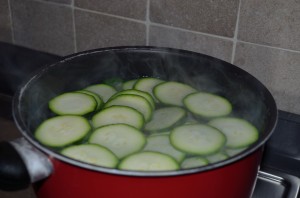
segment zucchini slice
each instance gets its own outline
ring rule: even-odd
[[[181,162],[184,158],[185,157],[185,153],[178,150],[171,145],[168,134],[159,134],[155,135],[151,135],[148,137],[147,138],[147,142],[144,148],[143,147],[143,151],[151,151],[163,153],[168,155],[174,158],[177,162]]]
[[[244,147],[240,148],[235,148],[237,149],[230,148],[226,148],[224,152],[229,156],[233,156],[238,154],[242,152],[248,148],[249,147]]]
[[[87,94],[75,92],[67,92],[69,93],[64,93],[55,97],[49,101],[49,108],[50,110],[58,115],[85,115],[94,111],[97,109],[97,103],[93,96]]]
[[[177,149],[190,154],[203,155],[207,155],[215,153],[219,151],[224,145],[226,141],[225,135],[218,130],[210,126],[202,124],[187,124],[175,128],[171,131],[170,138],[171,144]]]
[[[218,118],[211,120],[208,124],[218,129],[224,133],[227,139],[226,146],[226,147],[231,148],[239,148],[246,147],[252,144],[258,140],[259,136],[258,130],[249,122],[245,120],[240,118],[229,117],[226,117],[222,118]]]
[[[123,80],[121,78],[117,77],[114,77],[106,79],[103,81],[103,84],[111,86],[117,90],[118,91],[122,90],[123,82]]]
[[[191,157],[184,159],[184,161],[180,164],[182,165],[180,165],[182,169],[196,168],[197,167],[208,165],[208,160],[200,156],[194,156],[196,157]]]
[[[96,144],[98,144],[107,148],[113,152],[118,158],[122,158],[128,155],[141,150],[144,146],[146,142],[146,139],[144,135],[137,129],[131,126],[124,124],[114,124],[112,125],[107,125],[96,129],[92,134],[89,139],[89,143]]]
[[[228,115],[232,110],[232,106],[230,102],[226,99],[220,96],[214,94],[202,92],[196,92],[198,93],[194,93],[190,94],[184,98],[183,102],[186,108],[191,112],[196,115],[207,118],[216,117]]]
[[[66,115],[64,116],[57,116],[46,120],[39,125],[35,132],[35,136],[37,140],[38,140],[43,144],[52,147],[62,147],[71,144],[80,140],[84,138],[88,133],[91,129],[89,122],[86,118],[80,116]]]
[[[183,106],[182,100],[185,97],[189,94],[196,92],[197,92],[197,90],[189,85],[178,82],[173,81],[169,81],[160,84],[154,87],[153,92],[155,96],[160,102],[164,104],[169,105]]]
[[[90,91],[86,90],[79,90],[76,92],[87,94],[92,96],[95,100],[97,104],[96,111],[101,109],[104,104],[103,100],[100,98],[100,96]]]
[[[82,90],[64,93],[55,97],[48,102],[49,109],[57,115],[41,123],[35,131],[34,136],[40,143],[55,149],[65,156],[87,163],[105,167],[136,171],[163,171],[194,168],[224,160],[242,151],[258,140],[259,133],[255,126],[246,120],[240,118],[228,117],[233,108],[229,100],[221,96],[205,92],[200,92],[190,85],[173,81],[166,81],[152,77],[144,77],[137,79],[129,80],[125,82],[118,78],[111,78],[102,82],[102,84],[94,84],[86,87]],[[146,138],[145,134],[151,134]]]
[[[170,128],[174,126],[186,117],[186,112],[183,108],[177,107],[165,107],[155,110],[153,113],[152,119],[145,125],[145,130],[150,131],[162,131]]]
[[[109,107],[116,105],[121,106],[127,106],[135,109],[141,113],[143,114],[145,121],[149,121],[151,119],[153,110],[150,104],[144,97],[136,95],[126,94],[121,94],[121,95],[114,97],[106,103],[104,107],[106,108]]]
[[[92,120],[92,124],[94,128],[97,128],[105,125],[116,124],[121,124],[119,123],[127,124],[134,127],[138,129],[141,129],[144,125],[144,118],[142,114],[136,110],[130,107],[124,106],[112,106],[107,108],[106,108],[99,112],[94,115],[91,120]]]
[[[134,86],[138,79],[131,79],[133,80],[129,80],[125,82],[123,82],[122,87],[123,90],[132,89],[134,88]]]
[[[123,95],[121,94],[136,95],[141,96],[145,98],[150,104],[153,109],[155,109],[155,103],[152,96],[149,93],[142,91],[134,89],[128,89],[126,90],[125,90],[118,92],[112,96],[112,98],[116,96]]]
[[[141,152],[130,155],[122,160],[119,165],[119,169],[127,170],[140,171],[163,171],[178,170],[179,166],[177,162],[171,157],[165,154],[160,153],[156,152],[144,151],[145,152]]]
[[[152,96],[155,102],[158,102],[153,93],[153,88],[159,84],[160,84],[166,81],[157,78],[149,77],[146,77],[138,79],[134,86],[134,89],[140,90],[148,93]]]
[[[101,97],[104,102],[108,101],[108,100],[111,96],[117,92],[117,90],[113,87],[109,85],[105,84],[93,84],[95,85],[91,85],[85,88],[85,90],[91,91],[91,92],[95,93]]]
[[[99,145],[91,144],[83,144],[81,145],[76,145],[68,147],[62,150],[61,153],[62,154],[66,156],[83,162],[100,166],[112,168],[116,167],[118,163],[118,159],[111,151],[106,148]]]
[[[214,155],[205,156],[209,163],[213,163],[225,160],[228,158],[228,155],[225,154],[221,152],[217,152],[219,153],[213,154]]]

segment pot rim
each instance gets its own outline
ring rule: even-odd
[[[238,154],[221,161],[204,166],[188,169],[172,171],[137,171],[121,170],[113,168],[108,168],[90,164],[73,159],[62,155],[48,148],[40,143],[27,133],[26,127],[22,120],[20,110],[20,101],[24,92],[26,91],[26,87],[50,68],[56,65],[73,59],[80,56],[109,51],[136,50],[142,50],[168,52],[198,56],[200,55],[212,59],[229,64],[234,67],[237,67],[232,64],[211,56],[206,55],[196,52],[186,50],[162,47],[150,46],[119,46],[113,47],[95,49],[76,53],[69,55],[54,63],[43,67],[32,74],[30,78],[23,83],[21,85],[13,97],[13,117],[18,129],[25,138],[28,141],[40,150],[49,155],[49,158],[54,158],[75,166],[99,172],[114,174],[118,175],[133,176],[150,177],[173,176],[204,172],[226,166],[236,162],[246,157],[260,148],[261,148],[270,137],[274,131],[278,120],[278,113],[276,104],[274,99],[270,92],[263,84],[250,74],[247,74],[260,83],[265,90],[267,95],[269,95],[272,100],[273,106],[272,127],[269,132],[265,137]],[[241,70],[247,73],[247,72],[239,68],[237,69]]]

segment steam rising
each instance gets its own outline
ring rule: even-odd
[[[161,79],[175,81],[183,82],[192,86],[201,91],[205,91],[218,94],[227,98],[233,104],[234,110],[233,115],[243,117],[251,122],[261,131],[263,131],[267,111],[262,87],[257,87],[257,83],[253,77],[237,68],[227,63],[204,55],[184,53],[175,50],[171,51],[147,49],[137,50],[133,49],[95,51],[91,53],[85,53],[70,58],[46,68],[26,84],[20,96],[20,115],[24,122],[24,126],[28,131],[32,133],[39,123],[49,117],[53,116],[48,109],[48,101],[55,96],[64,92],[82,89],[89,85],[103,82],[104,80],[112,78],[119,78],[125,80],[148,76],[156,77]]]

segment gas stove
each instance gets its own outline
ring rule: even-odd
[[[300,138],[300,115],[290,113],[279,110],[279,118],[277,126],[274,133],[266,145],[262,162],[253,194],[252,198],[295,198],[300,197],[299,193],[300,183],[300,145],[298,141]],[[5,140],[9,141],[17,138],[21,136],[16,127],[13,120],[11,111],[12,97],[19,84],[23,81],[35,70],[42,66],[58,61],[60,57],[54,55],[0,42],[0,126],[1,130],[0,137],[0,141]],[[30,187],[22,191],[12,192],[8,192],[0,191],[0,197],[5,198],[23,197],[24,198],[35,198],[32,188]]]

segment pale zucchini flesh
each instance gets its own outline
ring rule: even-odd
[[[84,162],[91,164],[105,167],[114,168],[116,167],[118,163],[118,159],[111,151],[104,147],[98,145],[92,144],[83,144],[81,145],[76,145],[65,148],[61,151],[62,154],[68,157]]]
[[[168,105],[183,106],[183,100],[187,95],[192,93],[197,92],[197,90],[189,85],[178,82],[173,81],[169,81],[160,84],[154,87],[153,92],[156,98],[162,103]]]
[[[35,132],[35,136],[37,140],[43,144],[52,147],[62,147],[71,144],[80,140],[84,138],[88,133],[92,129],[87,119],[83,117],[79,116],[67,115],[62,116],[57,116],[46,120],[39,125]]]
[[[185,153],[176,149],[170,142],[169,138],[169,134],[163,133],[164,134],[151,135],[148,137],[147,138],[147,142],[144,148],[143,147],[143,151],[151,151],[163,153],[168,155],[174,158],[177,162],[181,162],[184,158],[185,157]]]
[[[59,115],[42,123],[36,130],[34,136],[44,145],[49,146],[71,158],[94,165],[125,170],[142,171],[165,171],[199,167],[225,160],[243,151],[258,140],[259,136],[258,130],[249,122],[240,118],[230,117],[234,107],[227,98],[214,94],[199,91],[190,85],[179,82],[162,80],[152,77],[143,77],[143,78],[126,81],[110,79],[100,84],[91,85],[82,90],[64,93],[56,97],[64,100],[57,109],[53,108],[53,100],[49,102],[49,108]],[[73,94],[79,94],[80,98],[89,98],[91,108],[85,106],[88,102],[76,101],[73,106],[66,98]],[[51,122],[63,116],[73,116],[77,118],[70,125],[67,121]],[[66,114],[66,110],[71,111],[86,117]],[[76,110],[77,106],[84,109]],[[117,85],[117,87],[109,86],[111,84]]]
[[[225,134],[227,140],[226,145],[226,147],[231,148],[241,148],[246,147],[252,144],[258,140],[259,136],[258,130],[249,122],[243,119],[231,117],[226,117],[222,118],[216,118],[210,121],[209,124],[210,125],[218,129]]]
[[[208,160],[209,163],[213,163],[225,160],[228,158],[228,154],[227,156],[226,154],[222,152],[220,152],[210,155],[204,157]]]
[[[195,92],[197,93],[193,93],[186,96],[183,101],[184,105],[189,111],[198,116],[206,117],[207,118],[223,116],[230,114],[232,110],[232,106],[230,102],[226,99],[220,96],[214,94],[202,92]]]
[[[160,153],[156,152],[145,151],[137,153],[128,156],[121,161],[119,165],[119,169],[125,170],[144,171],[165,171],[178,170],[179,166],[177,162],[171,157],[165,154]]]
[[[134,89],[129,89],[125,90],[118,92],[111,97],[115,97],[123,94],[136,95],[144,97],[150,104],[153,109],[155,108],[155,103],[152,96],[149,93],[142,91]]]
[[[132,89],[134,88],[134,86],[138,79],[131,79],[133,80],[129,80],[122,83],[122,88],[123,90]]]
[[[139,90],[149,93],[153,98],[155,102],[158,102],[154,94],[153,95],[153,90],[155,86],[164,82],[165,81],[157,78],[149,77],[146,77],[138,79],[133,88]]]
[[[101,109],[104,104],[103,100],[100,98],[100,96],[90,91],[86,90],[79,90],[76,92],[87,94],[93,97],[95,100],[97,104],[96,108],[95,110],[97,111]]]
[[[93,116],[91,120],[92,122],[93,127],[96,128],[107,125],[114,124],[127,124],[134,127],[138,129],[141,129],[144,125],[144,118],[142,114],[136,110],[130,107],[126,106],[119,106],[115,105],[117,106],[113,106],[106,108],[99,112],[94,115]]]
[[[113,152],[119,159],[124,157],[130,154],[140,151],[144,146],[146,142],[146,139],[144,135],[137,129],[131,126],[124,124],[111,124],[113,125],[108,125],[95,129],[89,139],[89,143],[98,144],[107,148]]]
[[[224,153],[226,153],[226,155],[230,156],[234,156],[242,152],[248,148],[248,146],[244,147],[238,148],[225,148]]]
[[[58,115],[84,115],[93,112],[97,107],[97,103],[93,96],[82,93],[74,92],[67,92],[69,93],[64,93],[55,97],[49,101],[49,108],[50,110]]]
[[[207,155],[218,152],[224,145],[226,141],[226,138],[223,133],[216,129],[207,125],[201,124],[187,124],[175,128],[171,131],[170,138],[171,144],[177,149],[190,154],[203,155]]]
[[[177,107],[164,107],[162,108],[156,109],[153,113],[152,119],[145,125],[145,130],[150,131],[161,131],[166,130],[174,126],[186,117],[186,112],[183,108]]]
[[[199,156],[195,156],[197,157],[190,157],[183,160],[185,161],[182,161],[181,165],[180,165],[182,169],[186,169],[199,167],[204,166],[209,164],[208,160],[203,157]]]
[[[145,121],[149,121],[151,119],[153,110],[150,104],[144,97],[136,95],[124,94],[114,97],[105,104],[105,108],[116,105],[121,106],[127,106],[135,109],[141,113],[142,114],[143,114]]]
[[[95,85],[91,85],[85,88],[85,90],[91,91],[91,92],[95,93],[101,97],[104,102],[107,102],[110,97],[118,91],[113,87],[109,85],[105,84],[93,84]]]

